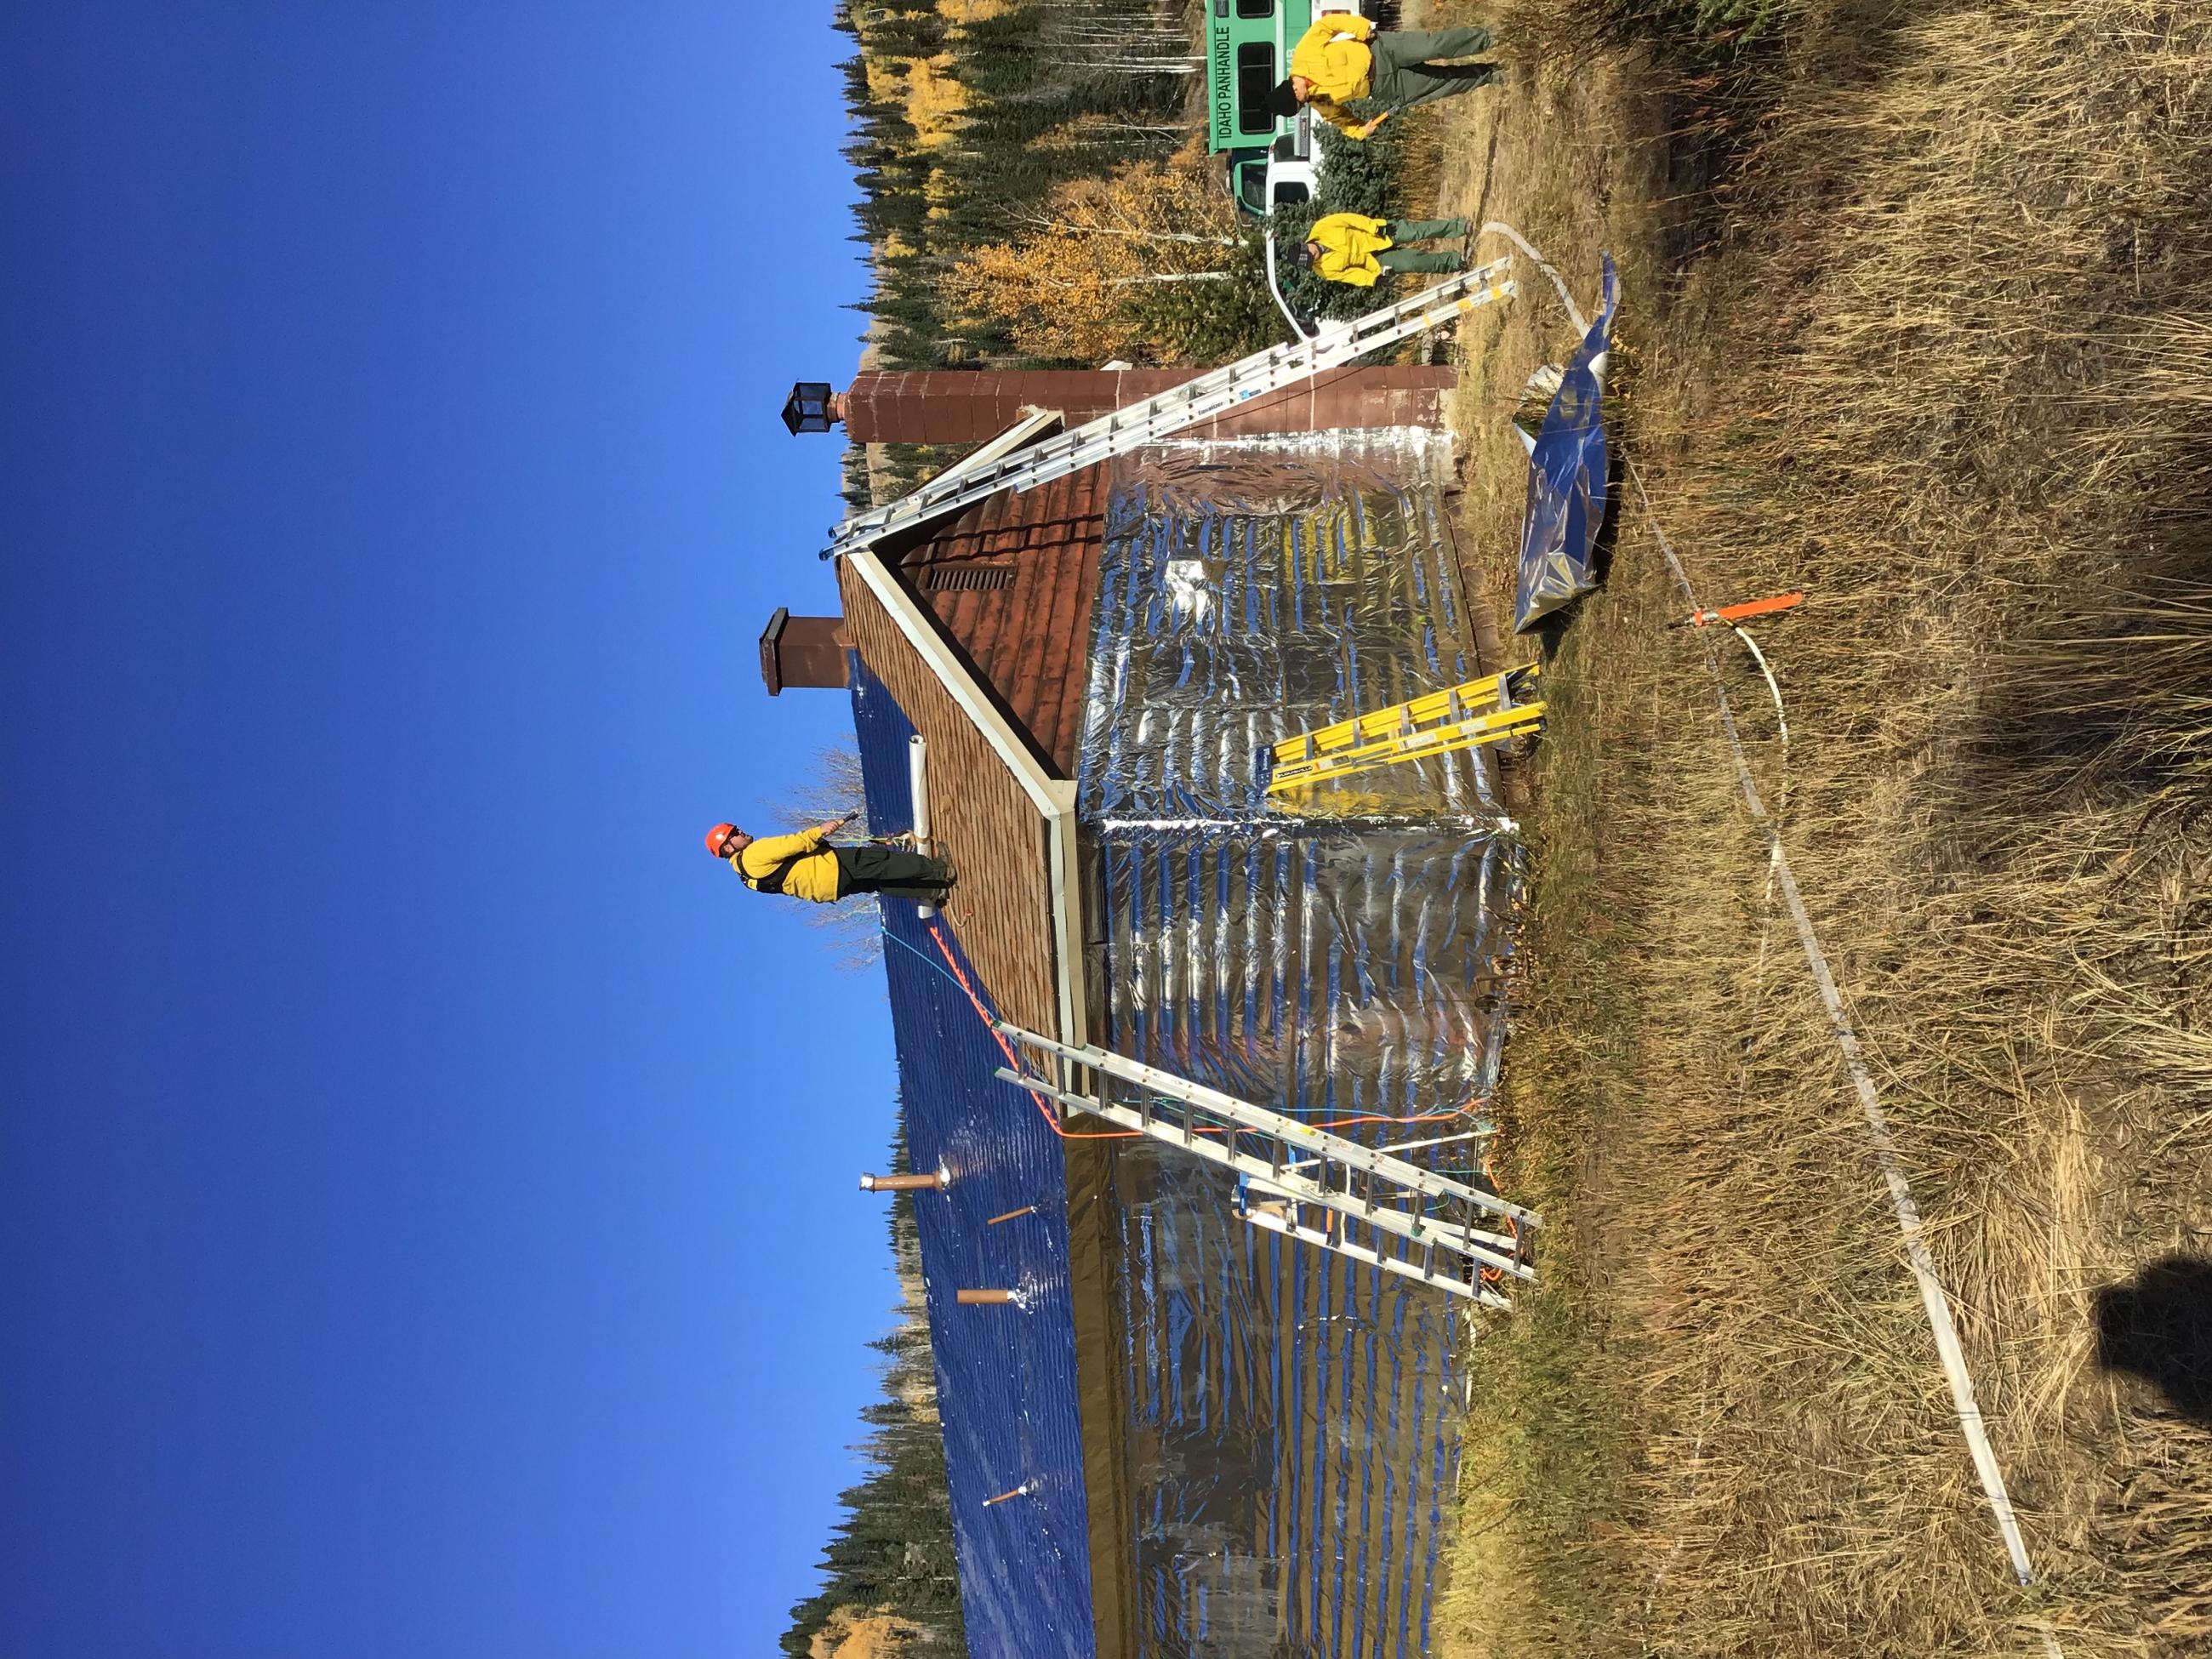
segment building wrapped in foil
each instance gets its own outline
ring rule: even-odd
[[[1477,1178],[1498,1057],[1518,855],[1491,761],[1479,750],[1362,774],[1282,805],[1263,793],[1261,757],[1279,738],[1495,671],[1496,641],[1479,639],[1446,507],[1452,460],[1439,416],[1449,370],[1352,369],[1187,439],[1146,449],[842,562],[841,619],[777,618],[762,647],[771,685],[848,684],[877,833],[909,824],[908,740],[925,739],[933,836],[962,877],[941,917],[884,900],[885,954],[912,1162],[950,1178],[916,1203],[970,1650],[992,1656],[1409,1656],[1425,1650],[1437,1553],[1451,1514],[1468,1303],[1249,1224],[1238,1177],[1156,1141],[1127,1138],[997,1077],[1012,1055],[990,1019],[1111,1050],[1467,1178]],[[979,441],[1046,396],[1073,422],[1142,392],[1120,377],[865,376],[842,405],[855,441]],[[969,381],[954,409],[903,380]],[[963,1305],[957,1290],[1006,1286],[1011,1304]]]

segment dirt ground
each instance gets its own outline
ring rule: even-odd
[[[1652,512],[1617,477],[1606,584],[1574,613],[1547,670],[1552,725],[1535,763],[1527,967],[1500,1109],[1512,1142],[1505,1182],[1547,1211],[1542,1288],[1484,1332],[1440,1655],[2175,1655],[2212,1652],[2212,22],[2143,0],[2081,4],[1802,5],[1759,52],[1675,52],[1662,33],[1602,27],[1604,5],[1504,6],[1510,85],[1448,106],[1437,207],[1516,226],[1592,307],[1601,248],[1625,284],[1607,427],[1650,486]],[[1868,1051],[2026,1539],[2035,1582],[2015,1583],[1955,1415],[1868,1133],[1729,768],[1705,660],[1652,537],[1669,536],[1710,603],[1803,588],[1806,605],[1753,630],[1777,663],[1790,734],[1735,641],[1720,653],[1754,769]],[[1462,325],[1465,538],[1499,615],[1509,608],[1526,465],[1509,422],[1528,372],[1571,346],[1563,307],[1525,264],[1518,301]],[[1474,20],[1461,0],[1438,0],[1409,25]]]

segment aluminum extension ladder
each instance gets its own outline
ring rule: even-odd
[[[1546,705],[1535,696],[1540,666],[1533,665],[1472,681],[1280,741],[1261,755],[1262,783],[1267,794],[1276,794],[1385,765],[1461,750],[1541,731]]]
[[[1328,325],[1305,343],[1273,346],[1063,434],[975,467],[959,466],[892,503],[849,517],[833,530],[825,560],[856,551],[898,532],[965,508],[1000,491],[1026,491],[1231,410],[1239,404],[1352,362],[1369,352],[1422,333],[1517,292],[1517,284],[1504,276],[1510,260],[1501,259],[1460,274],[1406,300],[1355,319]]]
[[[1080,1094],[1014,1067],[1000,1067],[997,1077],[1236,1172],[1260,1201],[1244,1209],[1248,1222],[1492,1308],[1511,1306],[1492,1281],[1536,1279],[1522,1234],[1540,1224],[1537,1214],[1495,1194],[1095,1046],[1073,1048],[1001,1020],[995,1029],[1011,1042],[1090,1071],[1098,1078],[1097,1097]],[[1127,1085],[1126,1100],[1109,1094],[1114,1083]]]

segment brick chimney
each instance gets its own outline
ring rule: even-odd
[[[968,447],[1004,434],[1030,408],[1058,410],[1070,428],[1186,382],[1192,370],[1157,368],[1121,370],[982,371],[864,371],[842,394],[832,393],[827,382],[803,382],[795,386],[783,417],[793,433],[828,431],[841,422],[850,443],[911,443]],[[1440,427],[1456,373],[1449,367],[1381,366],[1338,368],[1253,400],[1192,430],[1194,437],[1413,424]]]
[[[983,442],[1008,429],[1030,408],[1060,410],[1070,428],[1182,382],[1187,371],[961,371],[865,372],[858,375],[841,401],[849,441],[965,445]]]
[[[781,606],[772,615],[759,641],[761,670],[768,694],[778,696],[787,687],[843,689],[849,684],[846,644],[840,639],[841,617],[795,617]]]

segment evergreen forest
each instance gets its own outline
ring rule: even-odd
[[[882,1397],[861,1413],[869,1432],[855,1449],[867,1466],[860,1482],[839,1495],[843,1513],[823,1553],[821,1589],[795,1607],[779,1647],[791,1659],[833,1659],[848,1643],[860,1650],[909,1659],[961,1659],[966,1654],[946,1474],[927,1318],[922,1299],[919,1242],[911,1194],[898,1194],[890,1209],[889,1236],[902,1296],[895,1328],[872,1345],[881,1357]],[[901,1173],[908,1169],[902,1121],[890,1166]]]
[[[1195,130],[1195,95],[1203,82],[1195,18],[1176,0],[846,0],[836,20],[857,48],[842,67],[853,131],[847,150],[862,190],[858,232],[875,269],[869,336],[879,367],[890,369],[937,368],[1016,361],[1021,356],[1006,319],[967,313],[945,294],[947,275],[975,248],[1000,241],[1060,185],[1100,177],[1132,161],[1165,156],[1185,144]]]

